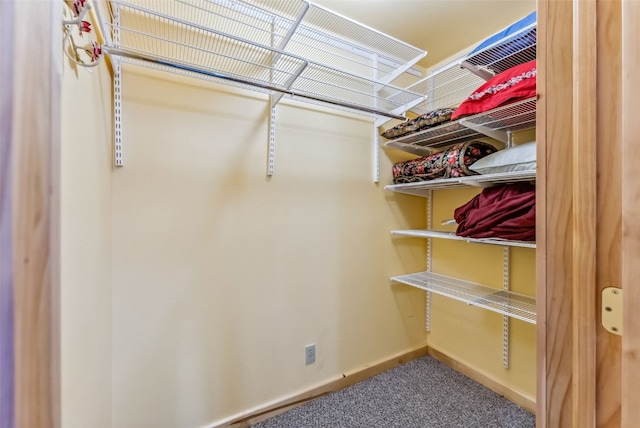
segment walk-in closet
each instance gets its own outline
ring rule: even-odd
[[[640,60],[630,47],[640,36],[633,24],[640,10],[631,0],[603,2],[510,1],[166,0],[49,0],[29,3],[1,2],[2,49],[14,58],[13,67],[3,64],[2,133],[2,297],[0,425],[10,427],[219,427],[278,426],[326,426],[297,414],[269,420],[319,399],[334,411],[349,401],[351,387],[404,388],[434,399],[438,409],[403,413],[419,395],[387,392],[388,404],[401,409],[374,416],[375,403],[340,422],[340,426],[471,426],[474,417],[483,423],[546,427],[626,427],[634,419],[640,328],[633,317],[636,242],[640,242],[635,212],[637,185],[622,179],[640,155],[629,142],[640,133],[628,112],[637,107],[630,71]],[[510,422],[473,412],[495,406]],[[471,396],[468,413],[447,387]],[[26,19],[34,23],[33,36],[22,26]],[[447,410],[469,419],[445,418]]]

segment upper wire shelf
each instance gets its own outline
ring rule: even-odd
[[[487,80],[494,76],[515,66],[536,59],[537,31],[537,24],[534,20],[534,22],[515,32],[500,39],[489,45],[474,52],[461,62],[461,66]],[[535,19],[532,15],[524,19]]]
[[[406,89],[426,95],[426,99],[409,109],[419,115],[440,108],[457,106],[478,87],[495,75],[517,65],[536,59],[537,43],[537,24],[534,22],[514,33],[505,36],[486,46],[453,61],[434,71]]]
[[[133,63],[259,91],[370,114],[401,118],[408,107],[425,98],[423,94],[391,85],[393,80],[423,58],[426,52],[304,0],[281,1],[277,0],[113,0],[101,2],[100,22],[106,40],[105,51]]]

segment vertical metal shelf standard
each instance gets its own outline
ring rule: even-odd
[[[124,164],[123,155],[122,111],[122,66],[119,58],[115,58],[113,62],[113,94],[114,98],[113,102],[114,114],[114,165],[121,168]],[[119,29],[120,15],[118,7],[114,5],[113,14],[114,30],[112,36],[114,45],[119,46],[120,42],[120,33]]]
[[[508,315],[503,315],[503,368],[509,368],[510,360],[510,323]],[[508,246],[503,246],[503,290],[506,294],[510,292],[510,250]],[[504,311],[506,312],[507,308],[505,303]]]
[[[433,206],[432,201],[432,192],[430,189],[426,195],[427,199],[426,201],[427,205],[426,209],[427,211],[427,228],[432,229]],[[426,298],[426,319],[425,323],[427,332],[431,332],[431,292],[427,290],[425,300]],[[432,272],[432,241],[431,237],[427,237],[427,249],[426,268],[427,272]]]
[[[279,1],[269,0],[98,0],[99,24],[106,40],[103,50],[108,54],[129,63],[269,94],[272,109],[282,97],[377,117],[402,119],[409,107],[424,100],[425,95],[389,84],[397,77],[411,68],[426,52],[304,0]],[[268,172],[273,173],[273,154],[275,150],[275,120],[270,120]]]

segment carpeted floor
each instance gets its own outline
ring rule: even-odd
[[[254,425],[255,428],[303,428],[307,427],[338,428],[387,428],[391,427],[412,428],[535,428],[535,415],[434,359],[426,356],[403,365],[347,388],[319,398],[304,405]]]

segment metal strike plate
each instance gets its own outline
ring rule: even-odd
[[[609,287],[602,290],[602,316],[601,316],[603,327],[612,334],[622,335],[623,327],[623,290],[619,288]]]

